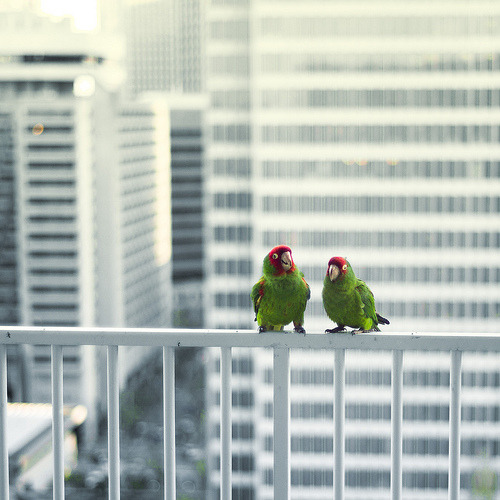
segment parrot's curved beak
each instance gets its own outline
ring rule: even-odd
[[[338,267],[334,265],[330,265],[328,270],[328,274],[331,281],[335,281],[338,277],[340,273],[340,271]]]
[[[287,271],[292,267],[292,260],[290,252],[284,252],[281,256],[281,263],[284,270]]]

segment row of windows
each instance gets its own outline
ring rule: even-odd
[[[30,197],[28,200],[29,204],[33,205],[54,206],[70,206],[74,205],[76,201],[74,197],[69,198],[65,197],[45,197],[41,198],[37,197]]]
[[[391,36],[410,37],[414,36],[427,38],[435,36],[440,37],[448,36],[459,37],[474,35],[496,35],[500,33],[500,18],[493,16],[432,16],[428,16],[344,17],[275,17],[262,19],[260,23],[260,33],[265,36],[275,36],[279,34],[283,36],[304,37],[311,38],[316,37],[331,38],[333,32],[336,37],[382,37]]]
[[[249,309],[251,305],[250,294],[245,292],[235,293],[222,293],[220,292],[215,294],[215,306],[219,308],[242,309]]]
[[[232,357],[232,374],[239,374],[252,375],[254,372],[254,367],[253,358],[249,357]],[[214,369],[216,373],[220,373],[220,358],[215,359],[215,364]]]
[[[401,248],[500,248],[500,232],[490,231],[492,232],[438,231],[354,231],[350,232],[340,231],[264,231],[263,236],[263,245],[270,248],[278,241],[295,241],[297,245],[318,248],[350,247]]]
[[[249,422],[232,422],[232,440],[253,440],[255,437],[255,432],[253,423]],[[212,438],[220,438],[220,424],[218,424],[213,427],[212,432]]]
[[[54,241],[72,241],[76,239],[76,233],[32,233],[28,235],[30,240],[45,241],[53,240]]]
[[[251,139],[251,129],[249,124],[242,123],[244,124],[215,125],[212,128],[212,140],[215,142],[244,143],[249,143]]]
[[[213,160],[212,167],[213,174],[216,176],[225,177],[235,177],[241,179],[246,179],[250,178],[252,170],[251,161],[249,158],[218,158]]]
[[[353,142],[380,143],[390,143],[394,142],[407,143],[443,143],[500,142],[500,127],[488,125],[420,125],[340,125],[336,126],[328,125],[270,125],[262,127],[261,138],[264,143],[349,143]],[[228,127],[214,126],[214,140],[218,141],[225,140],[229,142],[244,142],[250,139],[250,128],[246,129],[242,126],[233,125]],[[240,129],[246,133],[238,136]]]
[[[249,90],[231,89],[221,91],[215,91],[210,94],[211,98],[211,107],[217,109],[239,109],[248,110],[250,107],[250,94]]]
[[[413,266],[408,267],[400,266],[358,266],[355,270],[357,276],[361,279],[369,283],[378,282],[433,283],[500,283],[500,267],[478,267],[474,266],[468,267]],[[323,281],[326,274],[326,262],[324,266],[299,266],[309,281]]]
[[[449,421],[449,406],[445,404],[423,404],[403,403],[403,419],[407,421]],[[391,403],[346,403],[345,408],[345,420],[391,420]],[[291,402],[290,418],[308,420],[332,420],[334,405],[328,402],[317,402],[297,403]],[[473,422],[498,422],[500,418],[500,405],[489,406],[483,405],[463,405],[461,409],[461,420]],[[264,416],[272,419],[273,411],[273,402],[264,403]]]
[[[74,170],[74,163],[70,162],[56,161],[52,161],[48,163],[38,161],[36,162],[28,162],[28,168],[31,170],[40,170],[38,169],[47,170]]]
[[[500,303],[496,302],[478,302],[474,301],[468,302],[459,301],[455,302],[411,302],[407,303],[401,302],[379,301],[377,307],[389,316],[396,317],[437,318],[480,318],[485,319],[490,318],[494,319],[500,317]]]
[[[450,372],[445,370],[405,370],[403,374],[403,382],[404,386],[433,387],[449,387],[450,381]],[[345,385],[378,386],[391,386],[391,374],[390,370],[372,369],[370,370],[346,370],[345,377]],[[292,368],[290,375],[291,385],[333,385],[334,381],[333,369],[323,368]],[[461,378],[462,387],[489,387],[496,388],[500,387],[500,372],[494,371],[462,371]],[[250,375],[254,373],[253,359],[249,357],[232,357],[232,373]],[[273,384],[273,371],[270,367],[264,371],[264,383]],[[216,358],[214,369],[216,373],[220,372],[220,359]]]
[[[414,318],[478,318],[485,319],[489,318],[496,319],[500,316],[500,302],[458,301],[437,301],[377,301],[377,309],[383,316],[391,318],[397,317]],[[314,316],[324,316],[325,314],[323,305],[321,301],[310,301],[307,306],[307,311]]]
[[[427,437],[413,438],[403,438],[403,453],[407,455],[449,455],[449,439]],[[357,436],[345,438],[345,453],[364,454],[389,455],[390,451],[390,438],[374,437],[361,437]],[[327,436],[314,436],[303,435],[291,437],[291,452],[296,453],[333,453],[333,437]],[[461,455],[474,456],[480,455],[495,456],[500,456],[500,439],[486,439],[482,438],[476,439],[465,438],[461,440]],[[264,447],[266,451],[273,451],[273,437],[271,435],[264,438]]]
[[[214,227],[214,237],[215,241],[220,242],[250,242],[252,238],[253,227],[244,225],[246,226],[218,226]]]
[[[255,469],[255,460],[253,455],[247,454],[234,454],[232,457],[232,471],[237,472],[253,472]],[[213,458],[213,466],[215,470],[220,470],[220,456],[218,455]]]
[[[449,372],[444,370],[410,370],[403,373],[403,382],[405,386],[432,387],[449,387],[450,379]],[[347,370],[345,374],[345,383],[348,385],[358,385],[391,386],[391,372],[387,370],[372,369],[374,370]],[[324,369],[291,369],[291,381],[292,385],[333,385],[334,380],[333,369],[322,368]],[[464,371],[462,374],[462,385],[465,387],[500,387],[500,372],[468,372]],[[272,370],[270,369],[265,371],[264,379],[266,383],[272,383]]]
[[[267,178],[303,178],[307,177],[322,178],[399,178],[403,179],[416,178],[441,179],[454,178],[500,178],[500,162],[476,161],[471,162],[459,161],[401,161],[394,159],[388,159],[384,161],[351,160],[341,161],[264,161],[262,165],[262,175]]]
[[[345,486],[351,488],[367,488],[388,489],[390,486],[390,472],[382,470],[347,470],[345,473]],[[419,472],[403,471],[403,475],[402,480],[404,488],[415,489],[446,489],[448,485],[448,472],[429,472],[425,471]],[[291,482],[292,486],[310,487],[333,487],[333,471],[330,469],[291,469]],[[468,473],[462,473],[460,480],[460,487],[470,489],[472,474]],[[273,485],[273,469],[266,469],[263,473],[263,481],[265,485]]]
[[[254,393],[250,390],[232,390],[232,406],[237,407],[252,408],[254,405]],[[213,404],[220,405],[220,392],[216,391],[213,395]]]
[[[213,207],[216,209],[226,209],[249,210],[252,208],[252,204],[253,198],[251,193],[247,192],[229,192],[225,193],[215,193],[213,196]]]
[[[395,196],[391,195],[383,196],[376,195],[350,196],[299,196],[263,196],[262,201],[262,208],[264,212],[335,213],[345,212],[364,213],[494,213],[500,213],[500,196],[448,196],[438,195],[430,196],[426,195],[418,196]],[[232,197],[232,206],[227,201],[227,208],[248,208],[243,206],[236,206],[237,198],[241,193],[227,193],[226,198]],[[222,205],[224,200],[220,194],[220,198],[214,199],[214,203],[218,202]]]
[[[223,260],[219,259],[214,261],[214,267],[216,275],[227,275],[234,276],[239,275],[250,276],[252,273],[252,262],[247,259],[237,259]]]
[[[361,89],[346,90],[342,89],[315,89],[293,90],[280,89],[263,91],[261,95],[261,103],[264,108],[325,107],[456,107],[486,107],[497,106],[500,102],[500,89],[494,89]]]
[[[403,442],[403,453],[407,455],[449,455],[449,443],[448,439],[428,437],[410,438],[404,437]],[[357,436],[345,438],[345,452],[355,454],[366,454],[389,455],[391,447],[390,438],[374,437],[361,437]],[[311,453],[318,454],[323,453],[327,454],[333,452],[333,437],[327,436],[314,436],[302,435],[291,437],[291,452],[296,453]],[[479,455],[500,456],[500,439],[476,439],[466,438],[461,440],[461,454],[467,456],[475,456]],[[273,450],[273,439],[272,434],[264,437],[264,449],[269,452]]]
[[[322,53],[274,53],[263,54],[260,60],[260,70],[265,73],[329,73],[352,72],[437,72],[444,71],[448,72],[461,71],[469,72],[476,71],[500,71],[500,54],[492,52],[430,53],[397,53],[393,52],[381,53],[349,53],[337,54],[332,52]]]

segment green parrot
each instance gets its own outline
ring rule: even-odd
[[[389,324],[389,321],[381,316],[376,312],[374,298],[372,292],[364,282],[356,277],[348,261],[341,257],[333,257],[329,260],[322,293],[323,305],[328,317],[338,325],[335,329],[326,329],[324,333],[335,333],[344,331],[346,325],[353,328],[358,328],[353,333],[359,332],[380,331],[377,324]]]
[[[270,330],[283,330],[284,326],[293,321],[295,333],[306,333],[303,326],[305,309],[307,301],[310,297],[310,289],[301,272],[294,264],[291,250],[288,246],[280,245],[272,249],[263,261],[263,275],[256,284],[252,287],[251,296],[260,333]]]

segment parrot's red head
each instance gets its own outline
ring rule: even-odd
[[[349,264],[345,258],[339,257],[333,257],[328,261],[327,274],[332,282],[337,279],[346,275],[349,269]]]
[[[273,274],[278,275],[285,273],[292,273],[295,269],[295,265],[293,261],[291,253],[292,253],[291,249],[288,246],[282,245],[274,247],[269,253],[268,256],[270,264],[274,267]]]

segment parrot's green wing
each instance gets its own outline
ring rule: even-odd
[[[307,289],[307,296],[306,300],[309,300],[311,296],[311,293],[310,288],[304,277],[304,275],[301,271],[300,274],[300,276],[305,285]]]
[[[371,291],[363,280],[358,279],[358,283],[356,287],[356,291],[358,292],[360,297],[363,304],[364,313],[366,317],[372,319],[375,327],[378,323],[375,307],[374,297]]]
[[[262,297],[264,293],[264,288],[266,281],[265,277],[263,275],[259,280],[252,288],[251,295],[251,299],[254,307],[254,311],[256,315],[258,311]]]

